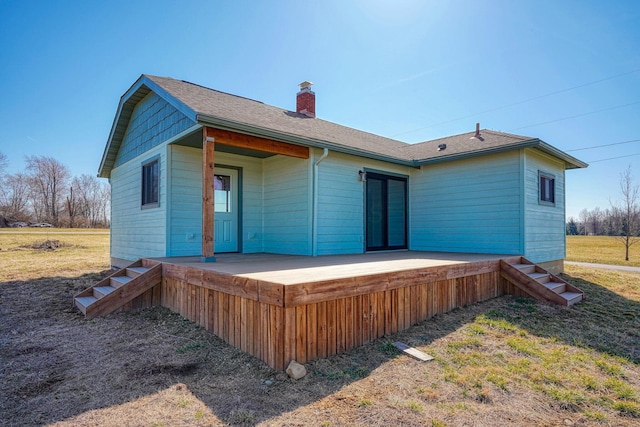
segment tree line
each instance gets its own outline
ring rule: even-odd
[[[613,236],[624,244],[626,249],[626,261],[629,261],[629,247],[640,241],[640,187],[634,183],[630,166],[620,175],[620,201],[610,201],[610,207],[603,209],[597,207],[591,210],[583,209],[579,214],[579,218],[570,217],[566,224],[566,235],[573,235]]]
[[[24,171],[11,174],[5,172],[9,163],[6,155],[0,152],[0,220],[4,225],[23,222],[28,224],[39,223],[46,223],[56,227],[108,227],[110,223],[110,185],[91,175],[72,176],[68,167],[52,157],[46,156],[26,156]]]

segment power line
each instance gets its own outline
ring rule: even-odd
[[[635,140],[631,140],[618,142],[607,144],[594,146],[575,149],[568,150],[564,150],[564,151],[569,152],[587,150],[605,147],[618,145],[636,142],[640,141],[640,139],[633,139]]]
[[[640,101],[630,103],[607,108],[579,114],[562,118],[552,120],[538,123],[519,127],[510,129],[509,131],[513,131],[537,126],[562,121],[589,115],[612,110],[626,107],[638,104],[640,104]]]
[[[437,123],[392,135],[390,136],[394,137],[410,133],[454,122],[461,120],[496,111],[508,108],[536,100],[566,92],[617,78],[635,73],[640,72],[639,68],[634,70],[619,74],[592,81],[568,88],[548,93],[512,103],[475,113]]]
[[[605,161],[612,160],[629,157],[640,155],[640,153],[633,153],[635,154],[631,154],[620,156],[602,159],[590,161],[586,162],[588,163],[592,163],[601,162]]]

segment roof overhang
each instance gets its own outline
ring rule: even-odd
[[[216,117],[197,113],[196,122],[204,126],[211,126],[220,129],[243,133],[254,136],[271,139],[293,144],[317,148],[326,148],[333,151],[392,163],[412,167],[420,167],[414,160],[410,160],[385,156],[381,154],[352,148],[322,140],[313,139],[291,134],[276,131]]]
[[[98,171],[98,177],[109,178],[111,171],[114,166],[120,146],[123,140],[134,109],[139,102],[151,92],[161,95],[166,101],[186,116],[195,122],[196,118],[195,112],[179,101],[150,79],[146,75],[141,75],[136,82],[121,96],[118,106]]]
[[[446,155],[435,158],[420,159],[415,161],[419,165],[426,165],[465,159],[492,154],[521,149],[528,148],[536,148],[565,162],[566,169],[587,168],[588,164],[579,160],[572,156],[550,145],[539,139],[535,138],[530,140],[523,141],[511,144],[488,148],[484,149]]]

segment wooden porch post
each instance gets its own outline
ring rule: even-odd
[[[209,135],[210,128],[203,126],[203,168],[202,191],[202,251],[201,262],[215,262],[214,251],[214,155],[215,141],[214,137]]]

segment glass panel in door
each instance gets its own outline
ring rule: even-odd
[[[380,250],[407,249],[407,201],[406,194],[407,182],[406,178],[391,176],[368,172],[366,186],[366,250],[371,251]]]

